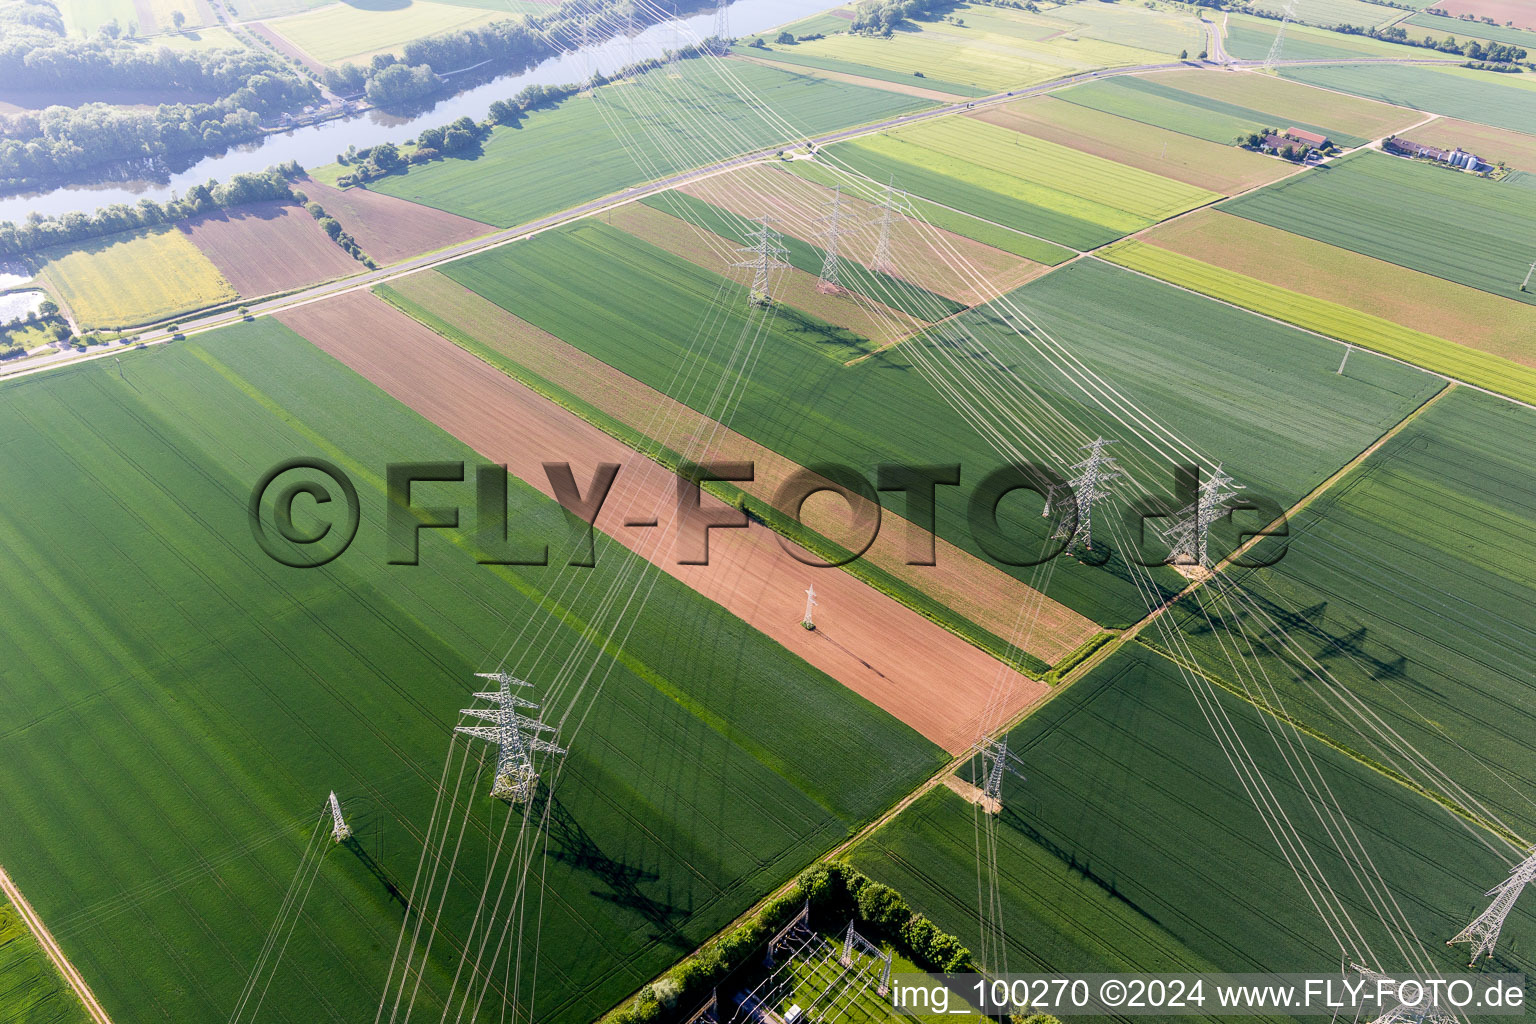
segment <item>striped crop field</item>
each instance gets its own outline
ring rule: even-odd
[[[1228,146],[1235,138],[1265,127],[1296,127],[1324,134],[1341,146],[1354,147],[1420,120],[1420,115],[1381,104],[1333,94],[1258,75],[1228,76],[1216,80],[1207,72],[1173,72],[1146,77],[1124,76],[1085,83],[1056,94],[1064,101]]]
[[[1285,78],[1367,98],[1529,134],[1536,134],[1536,85],[1526,84],[1531,75],[1495,74],[1453,66],[1439,67],[1400,65],[1317,65],[1285,67],[1279,71]]]
[[[837,145],[831,154],[878,182],[894,175],[897,186],[932,200],[1079,249],[1094,247],[1176,214],[1221,199],[1219,194],[974,119],[951,118],[928,121],[910,127]]]
[[[1536,368],[1523,365],[1336,303],[1277,286],[1140,241],[1126,240],[1100,251],[1098,255],[1111,262],[1294,325],[1405,360],[1418,366],[1528,402],[1536,403]]]
[[[1536,179],[1502,182],[1485,179],[1425,162],[1369,152],[1354,154],[1323,169],[1309,171],[1223,203],[1221,210],[1493,294],[1536,304],[1536,291],[1520,290],[1535,253],[1530,240],[1536,236]]]
[[[1362,941],[1375,948],[1412,949],[1413,961],[1455,972],[1466,958],[1444,942],[1465,924],[1464,913],[1507,868],[1488,839],[1430,800],[1309,736],[1295,734],[1225,688],[1184,674],[1173,663],[1132,642],[1034,713],[1008,735],[1008,749],[1027,764],[1028,781],[1005,779],[1003,812],[991,819],[946,787],[936,788],[856,847],[850,858],[858,868],[901,891],[915,908],[960,938],[994,971],[1295,971],[1338,970],[1339,944],[1319,920],[1318,892],[1352,918]],[[1345,807],[1364,854],[1337,841],[1318,792]],[[1387,894],[1399,904],[1410,936],[1388,927],[1376,909]],[[1536,911],[1524,905],[1508,925],[1524,937],[1536,932]],[[978,887],[989,904],[978,909]]]

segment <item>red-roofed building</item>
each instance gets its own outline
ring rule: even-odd
[[[1292,127],[1286,129],[1285,135],[1294,140],[1303,143],[1312,148],[1326,149],[1330,144],[1330,140],[1325,136],[1298,128]]]

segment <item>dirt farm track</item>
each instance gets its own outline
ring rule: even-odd
[[[598,462],[618,462],[623,467],[597,521],[597,527],[952,753],[962,752],[976,740],[981,716],[998,690],[1005,695],[994,711],[1007,718],[1040,697],[1047,687],[1003,665],[941,627],[840,570],[816,569],[798,562],[781,548],[779,536],[764,526],[711,531],[709,565],[677,565],[672,529],[676,498],[676,476],[556,404],[535,393],[370,294],[354,292],[277,314],[281,321],[409,407],[552,498],[542,463],[549,460],[570,461],[576,481],[588,481]],[[809,632],[800,626],[807,587],[814,584],[818,596],[817,629]],[[656,516],[656,528],[627,527],[626,521]]]

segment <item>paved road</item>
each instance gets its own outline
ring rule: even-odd
[[[368,287],[536,234],[561,224],[705,177],[770,158],[781,148],[810,144],[817,147],[942,116],[1044,94],[1092,80],[1185,68],[1248,68],[1264,66],[1264,62],[1232,59],[1221,47],[1220,34],[1213,23],[1205,22],[1212,58],[1094,70],[972,100],[967,100],[805,139],[787,140],[781,145],[737,156],[613,194],[516,226],[382,268],[248,305],[253,316],[290,308],[349,291]],[[118,345],[82,354],[63,353],[46,361],[0,370],[0,380],[42,372],[68,364],[120,354],[128,346]],[[1282,60],[1276,63],[1286,66],[1324,64],[1458,64],[1462,58],[1383,58]],[[200,332],[238,322],[238,314],[227,311],[181,322],[182,333]],[[135,340],[139,344],[158,344],[173,340],[169,331],[159,329],[142,332]]]

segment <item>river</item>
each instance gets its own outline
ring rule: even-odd
[[[22,221],[32,211],[47,215],[59,215],[77,210],[89,213],[114,203],[133,203],[144,197],[161,201],[209,179],[224,180],[237,173],[263,170],[275,164],[295,160],[307,168],[329,164],[350,145],[368,147],[386,141],[403,142],[428,127],[439,126],[463,116],[484,120],[493,101],[509,98],[529,84],[558,85],[582,80],[586,60],[579,50],[444,98],[419,115],[401,119],[373,109],[360,115],[276,134],[204,159],[164,181],[74,185],[0,198],[0,220]],[[652,25],[632,39],[619,38],[586,47],[594,70],[606,73],[714,33],[714,12]],[[737,0],[729,5],[730,32],[734,37],[758,32],[837,6],[832,0]]]

